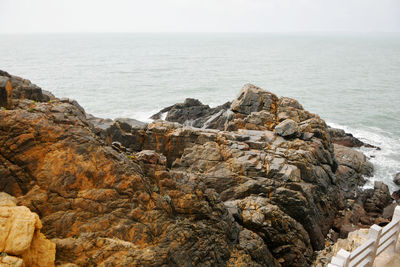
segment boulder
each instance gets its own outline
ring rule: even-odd
[[[1,227],[0,236],[0,251],[9,254],[16,255],[20,255],[29,248],[31,244],[33,236],[35,229],[40,229],[41,227],[40,222],[37,215],[33,213],[26,207],[19,206],[21,207],[0,206],[0,223]]]
[[[251,196],[237,202],[238,207],[241,213],[240,217],[245,227],[259,234],[272,250],[273,254],[281,264],[283,266],[306,266],[310,264],[313,252],[307,232],[304,229],[301,224],[281,211],[278,206],[273,205],[269,203],[266,198]]]
[[[21,258],[13,257],[0,257],[1,262],[7,266],[24,266],[22,265],[35,267],[46,266],[54,266],[55,258],[55,244],[48,240],[40,231],[42,227],[41,221],[36,213],[32,213],[27,207],[21,206],[16,206],[16,200],[17,199],[1,191],[0,196],[0,253],[5,253],[20,257]]]
[[[240,113],[245,115],[249,115],[253,112],[258,112],[262,110],[266,110],[269,111],[274,108],[274,106],[278,99],[275,95],[269,92],[265,91],[258,87],[251,84],[246,84],[242,89],[239,94],[238,98],[232,102],[231,109],[235,112]]]
[[[360,152],[347,147],[335,144],[334,147],[335,155],[337,159],[339,164],[350,168],[354,170],[358,173],[362,175],[371,176],[373,175],[373,165],[369,162],[364,154]]]
[[[368,191],[367,199],[365,201],[364,206],[366,211],[368,212],[382,214],[384,210],[384,208],[391,204],[393,200],[389,191],[389,189],[387,185],[382,182],[378,181],[375,181],[374,185],[374,189]]]
[[[394,184],[400,185],[400,172],[398,173],[394,176],[393,182],[396,183]]]
[[[225,111],[230,107],[231,103],[229,102],[211,109],[208,105],[202,104],[199,100],[195,99],[187,98],[183,103],[179,103],[168,107],[163,109],[157,113],[151,116],[151,119],[156,120],[161,119],[164,113],[166,115],[164,120],[172,122],[177,122],[186,125],[190,125],[194,127],[201,128],[206,128],[223,129],[226,120],[226,116]]]
[[[275,133],[283,137],[288,137],[296,135],[298,132],[298,127],[296,122],[290,119],[285,119],[285,120],[278,124],[275,128]]]

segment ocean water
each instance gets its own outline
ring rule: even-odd
[[[130,117],[145,121],[161,108],[183,101],[186,97],[197,98],[212,107],[234,99],[244,83],[252,83],[278,95],[295,98],[308,110],[318,114],[332,126],[343,128],[363,140],[383,148],[379,151],[362,148],[375,166],[374,176],[366,185],[372,186],[374,180],[381,180],[389,184],[392,191],[400,189],[392,181],[393,176],[400,171],[400,34],[54,34],[50,35],[0,35],[0,69],[29,79],[46,90],[53,92],[56,96],[76,99],[88,112],[100,117]]]

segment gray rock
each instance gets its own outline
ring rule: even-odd
[[[297,132],[298,134],[298,126],[296,122],[290,119],[286,119],[280,123],[275,127],[275,133],[281,136],[285,137],[295,135]]]
[[[202,104],[199,100],[190,98],[186,98],[184,103],[179,103],[165,108],[150,117],[151,119],[156,120],[161,119],[163,114],[167,113],[165,119],[167,121],[180,123],[180,124],[192,126],[197,128],[218,129],[223,130],[225,122],[229,116],[229,113],[225,114],[225,113],[229,108],[232,102],[228,102],[215,108],[211,108],[207,105]]]
[[[365,155],[361,152],[359,152],[347,147],[335,144],[334,147],[335,154],[339,164],[342,165],[346,166],[350,168],[363,175],[370,176],[374,175],[373,174],[373,166],[367,159]]]
[[[247,84],[240,90],[239,97],[232,102],[231,109],[235,112],[241,113],[242,114],[249,115],[253,112],[255,112],[263,110],[270,111],[271,107],[271,104],[277,101],[277,97],[273,94],[251,84]]]
[[[147,126],[149,124],[135,119],[125,118],[116,118],[115,121],[119,123],[120,127],[125,127],[127,131],[129,131],[133,128],[134,129],[145,129]]]

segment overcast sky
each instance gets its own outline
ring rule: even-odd
[[[71,32],[270,32],[325,31],[373,32],[400,32],[400,0],[0,0],[0,33]]]

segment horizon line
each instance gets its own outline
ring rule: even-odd
[[[306,33],[311,34],[371,34],[399,34],[400,31],[358,31],[336,30],[329,30],[325,31],[315,30],[310,30],[306,31],[76,31],[54,32],[49,31],[43,32],[0,32],[0,35],[32,35],[49,34],[53,35],[58,34],[302,34]]]

